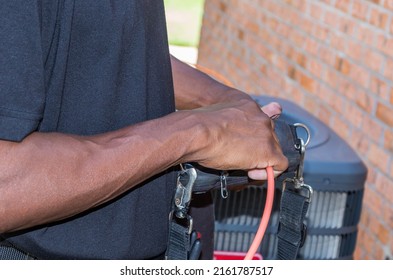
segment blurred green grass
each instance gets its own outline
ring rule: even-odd
[[[198,47],[201,27],[202,23],[203,9],[205,0],[164,0],[166,15],[168,34],[169,44],[173,45],[182,46]]]

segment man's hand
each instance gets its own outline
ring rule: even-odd
[[[196,134],[202,136],[202,138],[193,139],[192,143],[199,147],[196,151],[187,156],[185,160],[195,161],[206,167],[221,170],[227,170],[240,169],[249,171],[249,176],[253,179],[263,180],[267,178],[264,169],[268,166],[272,166],[278,175],[286,169],[288,163],[286,158],[282,153],[281,149],[273,130],[273,125],[271,119],[262,111],[258,104],[251,100],[243,99],[242,100],[230,103],[222,103],[193,110],[192,113],[200,124],[199,127],[200,132]],[[276,115],[281,112],[281,108],[278,104],[274,103],[262,108],[270,114]],[[195,140],[199,142],[195,144]]]
[[[209,76],[183,63],[175,58],[171,57],[174,82],[176,105],[178,109],[183,110],[195,109],[194,112],[199,112],[198,121],[205,122],[202,126],[206,130],[203,142],[206,146],[200,152],[198,160],[207,167],[219,169],[238,169],[249,170],[249,178],[261,180],[266,179],[265,167],[269,165],[274,167],[276,176],[287,168],[287,159],[283,155],[273,129],[270,119],[274,119],[280,115],[282,110],[278,103],[271,103],[260,108],[248,94],[220,83]]]

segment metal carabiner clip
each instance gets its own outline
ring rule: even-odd
[[[175,208],[174,213],[177,218],[183,219],[187,217],[188,210],[191,200],[193,187],[197,177],[197,173],[195,168],[190,165],[186,165],[185,169],[182,165],[182,170],[179,174],[177,180],[177,186],[174,199]],[[181,181],[180,180],[182,176],[188,176],[188,181],[184,186]]]

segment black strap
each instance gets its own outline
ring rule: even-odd
[[[309,197],[305,197],[304,195],[298,193],[294,190],[286,187],[283,192],[281,200],[278,236],[278,248],[277,259],[284,260],[295,260],[297,257],[299,249],[303,246],[306,236],[306,226],[304,222],[309,204]]]
[[[190,248],[190,240],[189,227],[178,224],[174,218],[170,220],[169,230],[168,243],[166,255],[166,259],[171,260],[188,260],[188,255]]]
[[[180,223],[176,218],[170,220],[169,231],[168,243],[167,250],[165,255],[167,260],[196,260],[200,259],[201,254],[202,250],[202,243],[200,239],[199,234],[194,230],[192,230],[192,220],[190,216],[185,219],[181,219]],[[187,226],[180,224],[185,222],[187,220]]]

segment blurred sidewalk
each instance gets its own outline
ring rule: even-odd
[[[169,47],[170,51],[171,54],[180,60],[181,60],[184,62],[192,64],[196,64],[198,55],[198,49],[193,47],[187,47],[170,45]]]

